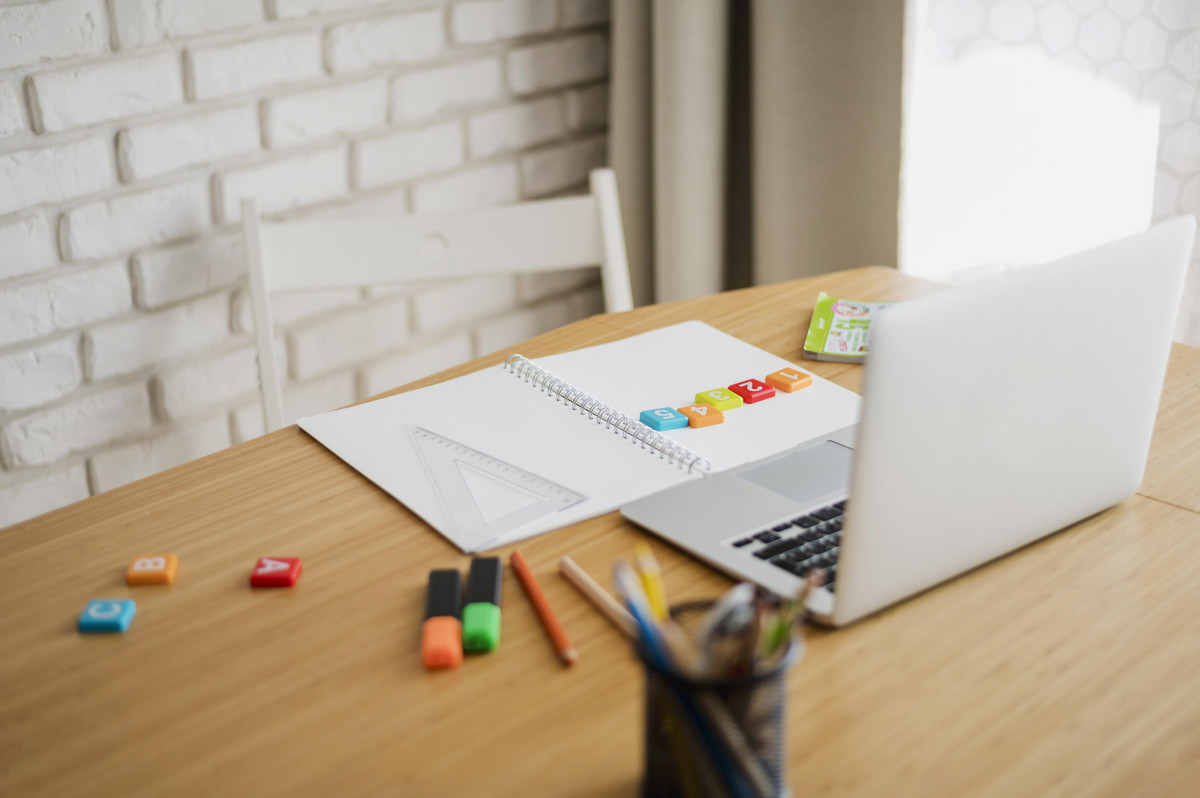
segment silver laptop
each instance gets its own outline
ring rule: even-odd
[[[1170,219],[1144,232],[1080,254],[887,308],[874,323],[860,424],[800,445],[783,454],[675,487],[620,508],[624,516],[722,570],[783,595],[795,595],[811,568],[825,568],[829,583],[808,602],[818,622],[843,626],[1120,502],[1135,493],[1143,475],[1195,228],[1193,218]]]

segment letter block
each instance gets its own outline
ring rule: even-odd
[[[130,599],[113,599],[109,600],[90,600],[77,621],[78,632],[88,634],[123,633],[128,630],[136,612],[136,603]]]
[[[178,557],[172,553],[163,555],[146,555],[135,557],[128,569],[126,575],[127,585],[136,585],[170,584],[174,582],[178,568]]]
[[[300,575],[302,564],[300,558],[264,557],[258,560],[250,578],[250,584],[254,587],[294,587]]]

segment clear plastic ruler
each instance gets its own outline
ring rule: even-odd
[[[408,430],[448,521],[460,543],[468,550],[476,550],[516,528],[579,503],[588,497],[552,481],[419,426],[408,425]]]

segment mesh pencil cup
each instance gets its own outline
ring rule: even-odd
[[[636,648],[645,670],[645,766],[641,792],[647,798],[708,796],[789,796],[785,770],[786,675],[802,655],[803,643],[790,639],[783,654],[766,667],[742,676],[726,678],[696,678],[659,665],[641,640]],[[673,606],[671,616],[689,633],[712,605],[709,601]]]

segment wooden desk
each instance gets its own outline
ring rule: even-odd
[[[560,666],[515,579],[505,582],[503,647],[452,672],[428,674],[419,665],[418,638],[426,573],[434,567],[466,567],[467,557],[293,426],[0,532],[0,795],[199,795],[628,796],[636,793],[641,765],[641,674],[626,642],[556,574],[557,560],[567,553],[605,582],[613,560],[644,536],[613,513],[521,544],[582,657],[573,670]],[[789,767],[795,795],[1007,796],[1195,795],[1200,772],[1200,349],[1175,348],[1146,481],[1140,495],[1086,522],[846,630],[810,633],[807,657],[789,676]],[[796,362],[817,290],[867,299],[901,299],[935,288],[885,269],[871,268],[590,319],[526,342],[519,350],[534,357],[616,338],[696,317]],[[730,581],[663,544],[654,541],[674,600],[716,596]],[[97,638],[77,635],[74,621],[90,598],[135,596],[139,612],[129,635]],[[246,583],[250,566],[261,555],[302,556],[305,574],[295,590],[251,592]],[[129,589],[122,574],[134,554],[177,552],[180,576],[173,587]],[[857,390],[859,366],[805,363],[806,367]],[[499,352],[410,387],[500,363]]]

